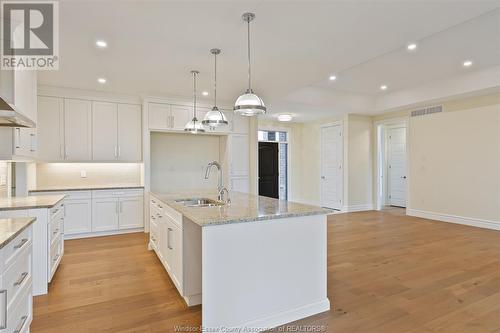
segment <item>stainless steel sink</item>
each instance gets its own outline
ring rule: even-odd
[[[184,206],[189,207],[207,207],[222,206],[225,204],[222,202],[220,202],[216,200],[205,198],[189,198],[187,199],[183,199],[175,200],[175,202]]]

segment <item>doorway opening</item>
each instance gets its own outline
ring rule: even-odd
[[[259,130],[258,133],[258,166],[259,195],[283,200],[287,200],[289,187],[288,180],[289,150],[288,133],[285,131]]]
[[[408,174],[407,125],[407,119],[402,120],[391,120],[377,124],[377,209],[380,210],[386,207],[397,207],[406,208],[408,199]]]

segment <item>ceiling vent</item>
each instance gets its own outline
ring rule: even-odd
[[[439,113],[443,111],[443,106],[441,105],[437,105],[439,106],[432,106],[419,109],[412,111],[411,112],[411,117],[422,116],[431,114],[435,113]]]

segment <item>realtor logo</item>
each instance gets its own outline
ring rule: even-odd
[[[54,1],[1,1],[2,16],[1,69],[50,70],[58,70],[58,2]]]

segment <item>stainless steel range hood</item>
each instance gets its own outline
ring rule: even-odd
[[[16,110],[14,106],[5,101],[1,96],[0,99],[0,127],[26,127],[31,128],[35,127],[35,123],[27,117]]]

